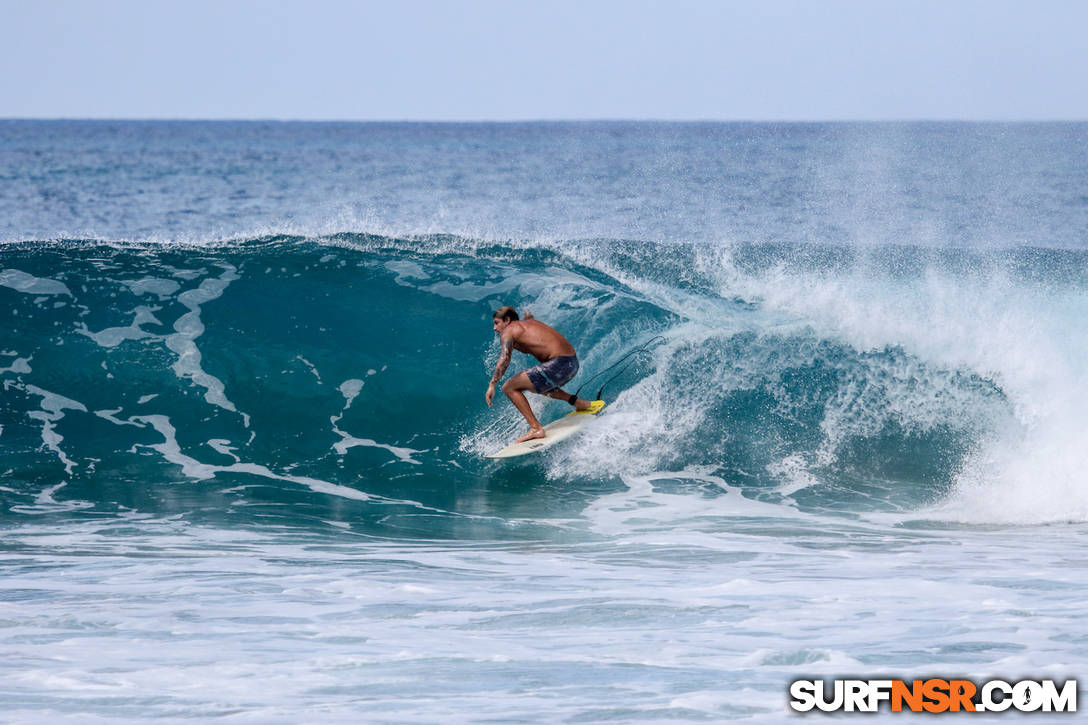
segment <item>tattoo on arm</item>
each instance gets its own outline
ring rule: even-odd
[[[492,377],[491,384],[496,384],[503,376],[511,360],[513,345],[513,340],[509,338],[502,338],[502,352],[498,361],[495,372]]]

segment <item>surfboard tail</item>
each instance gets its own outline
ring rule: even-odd
[[[594,415],[600,412],[605,406],[605,401],[601,400],[593,400],[588,409],[578,411],[577,410],[567,415]]]

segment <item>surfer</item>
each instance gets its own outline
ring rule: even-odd
[[[526,312],[525,319],[521,321],[514,307],[504,306],[493,314],[493,329],[500,337],[502,351],[485,396],[488,407],[492,405],[496,385],[507,369],[514,349],[535,357],[539,364],[512,377],[501,386],[503,391],[529,423],[530,431],[516,440],[521,442],[546,436],[546,432],[533,413],[524,391],[529,391],[566,401],[575,406],[577,411],[591,408],[591,403],[561,389],[562,385],[571,380],[578,371],[579,365],[575,350],[568,340],[553,328],[533,318],[532,313]]]

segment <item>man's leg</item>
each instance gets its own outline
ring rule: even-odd
[[[555,399],[562,400],[569,403],[570,394],[558,388],[546,394],[550,397]],[[585,410],[591,407],[591,402],[577,397],[575,405],[575,409],[580,411]]]
[[[528,401],[525,396],[524,391],[536,391],[526,372],[522,371],[505,382],[502,387],[503,391],[529,423],[531,431],[515,440],[518,442],[545,437],[546,433],[534,414]]]

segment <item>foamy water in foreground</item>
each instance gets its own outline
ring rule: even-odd
[[[6,722],[128,722],[223,717],[242,722],[509,721],[728,719],[780,722],[786,710],[786,681],[801,677],[854,674],[920,677],[952,673],[977,677],[1068,679],[1085,671],[1082,581],[1086,530],[1048,527],[1017,530],[931,529],[777,516],[765,506],[726,514],[732,492],[709,511],[647,486],[638,494],[621,494],[596,504],[588,519],[599,534],[574,536],[575,542],[378,543],[347,528],[334,537],[197,528],[175,519],[140,519],[60,527],[27,525],[6,533],[3,551],[3,697]],[[669,515],[654,516],[655,502]]]

